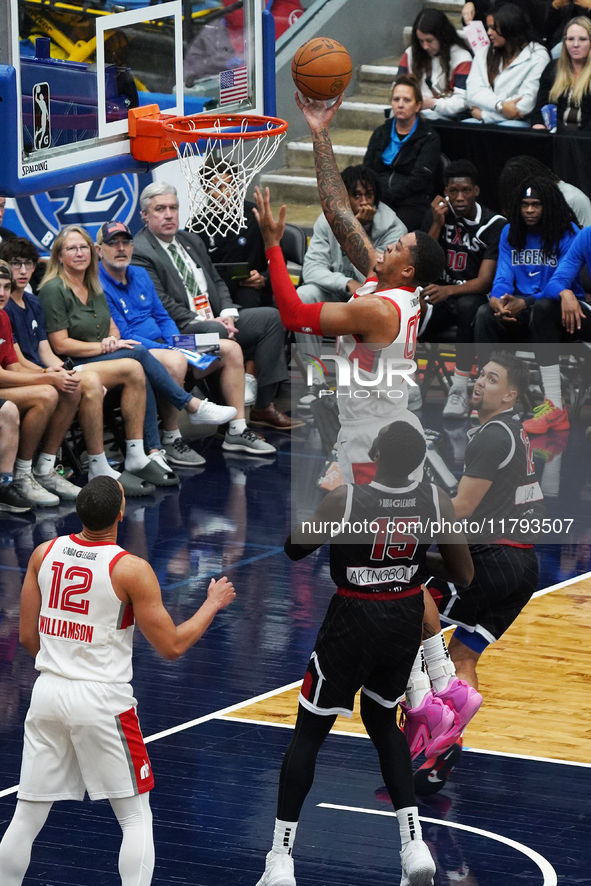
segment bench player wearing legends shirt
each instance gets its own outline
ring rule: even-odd
[[[409,747],[396,723],[396,708],[404,694],[421,639],[424,607],[421,583],[431,570],[464,586],[474,573],[463,534],[432,537],[427,522],[443,518],[454,523],[450,498],[434,485],[409,479],[424,457],[426,445],[423,436],[405,421],[396,421],[382,429],[370,453],[377,463],[374,481],[364,486],[341,485],[326,496],[313,516],[294,531],[285,544],[285,551],[293,561],[309,555],[332,536],[326,527],[337,523],[330,550],[330,572],[337,587],[317,638],[300,694],[297,724],[281,770],[273,847],[267,856],[266,869],[257,886],[295,886],[292,852],[300,811],[312,784],[317,754],[339,713],[351,716],[356,692],[361,688],[361,714],[365,727],[378,752],[382,774],[400,822],[402,886],[430,886],[436,868],[421,833],[414,789]],[[432,540],[438,543],[440,554],[426,553]],[[336,533],[342,520],[353,530]],[[408,526],[411,521],[422,527],[416,532]],[[368,527],[357,533],[355,524]]]
[[[449,643],[449,653],[455,666],[457,676],[478,689],[477,665],[480,657],[488,645],[498,640],[514,621],[535,591],[538,577],[538,564],[533,545],[539,534],[536,528],[544,514],[543,494],[536,477],[529,440],[514,405],[528,386],[528,373],[525,364],[512,354],[498,353],[484,366],[474,388],[471,404],[478,412],[480,426],[468,432],[470,439],[466,449],[464,473],[460,481],[456,497],[452,501],[456,517],[469,521],[470,530],[467,534],[475,570],[473,583],[458,594],[453,586],[436,579],[429,581],[428,588],[437,603],[442,622],[458,625]],[[415,784],[418,794],[433,793],[443,786],[453,763],[460,757],[458,753],[445,760],[428,760],[417,773]],[[478,533],[471,532],[475,522],[481,527]]]
[[[159,585],[149,563],[124,551],[116,544],[117,526],[124,514],[125,502],[122,486],[111,477],[101,476],[90,481],[77,497],[76,508],[83,525],[80,533],[56,538],[37,547],[30,560],[21,597],[20,641],[36,659],[35,666],[41,672],[35,684],[25,723],[24,746],[17,807],[0,845],[1,886],[20,886],[27,871],[33,842],[45,822],[54,800],[82,800],[86,789],[91,799],[108,798],[123,832],[118,864],[122,886],[149,886],[155,862],[149,794],[154,781],[136,713],[136,704],[131,685],[134,620],[153,647],[164,657],[174,661],[198,641],[219,610],[225,608],[236,597],[232,584],[225,578],[210,583],[206,601],[192,617],[176,628],[162,603]]]
[[[444,172],[444,196],[436,196],[420,227],[440,243],[446,254],[446,265],[441,279],[423,289],[425,308],[419,333],[421,341],[438,342],[450,326],[457,326],[456,339],[456,363],[453,381],[443,412],[443,418],[464,419],[468,414],[468,384],[475,356],[474,337],[474,319],[479,307],[486,304],[493,282],[497,265],[499,238],[507,220],[476,201],[479,195],[478,172],[473,164],[465,160],[451,162]]]

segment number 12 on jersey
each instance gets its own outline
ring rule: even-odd
[[[85,615],[89,613],[89,599],[79,600],[73,599],[89,592],[92,583],[93,575],[91,570],[82,566],[71,566],[64,572],[64,562],[54,561],[50,567],[53,574],[48,606],[51,609],[59,609]],[[71,581],[75,579],[82,579],[78,583],[74,583],[62,588],[63,581]]]

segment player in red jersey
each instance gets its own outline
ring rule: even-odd
[[[122,886],[149,886],[152,880],[154,850],[149,793],[154,783],[149,758],[142,738],[131,684],[134,622],[161,656],[174,661],[199,640],[219,610],[229,605],[236,595],[232,583],[225,578],[210,583],[205,602],[191,618],[176,627],[163,605],[156,575],[146,561],[130,554],[116,544],[117,529],[125,510],[124,490],[115,479],[102,475],[89,482],[79,495],[75,505],[83,526],[81,532],[42,543],[31,556],[21,596],[20,641],[36,659],[37,677],[25,723],[24,745],[17,808],[0,844],[1,886],[20,886],[29,866],[32,844],[44,824],[55,799],[83,799],[86,790],[91,799],[108,798],[124,834],[118,859]]]

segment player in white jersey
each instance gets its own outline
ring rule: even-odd
[[[20,642],[36,659],[37,677],[25,723],[24,747],[16,810],[0,844],[0,881],[3,886],[20,886],[29,865],[32,845],[56,799],[83,799],[86,790],[92,800],[108,798],[124,834],[118,859],[122,886],[149,886],[152,879],[154,852],[149,794],[154,782],[149,758],[142,738],[131,685],[133,632],[135,622],[152,646],[165,658],[175,660],[198,641],[219,610],[224,608],[236,597],[232,584],[225,578],[210,583],[206,601],[192,617],[177,627],[162,604],[160,586],[148,562],[130,554],[116,544],[118,523],[124,518],[125,498],[120,483],[105,475],[91,480],[79,495],[75,505],[83,527],[79,533],[57,538],[38,547],[31,557],[21,594]]]
[[[444,269],[445,257],[440,245],[422,232],[406,234],[382,253],[377,252],[350,208],[349,198],[329,148],[334,169],[330,184],[334,191],[327,202],[333,209],[329,213],[323,198],[323,208],[337,238],[355,265],[365,274],[373,274],[347,303],[323,303],[303,304],[290,280],[279,244],[284,230],[285,207],[281,208],[278,221],[272,214],[268,189],[264,195],[256,188],[257,215],[265,243],[273,291],[284,325],[291,331],[338,336],[337,354],[346,357],[350,378],[337,388],[341,427],[338,442],[339,466],[345,482],[366,482],[372,479],[376,467],[367,454],[381,428],[395,420],[405,420],[422,432],[420,420],[408,410],[408,377],[412,372],[419,317],[419,287],[435,280]],[[392,369],[398,369],[398,374],[387,376]],[[320,172],[317,166],[321,198]],[[378,381],[382,371],[384,382]],[[357,396],[363,388],[363,397]]]

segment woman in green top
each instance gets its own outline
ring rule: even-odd
[[[79,226],[71,225],[62,229],[53,243],[51,256],[38,294],[45,314],[48,337],[53,350],[61,357],[70,356],[76,366],[91,364],[107,390],[122,385],[121,405],[126,437],[125,469],[150,485],[178,485],[178,478],[161,456],[155,397],[152,388],[146,381],[147,374],[157,388],[179,409],[187,407],[188,412],[197,412],[201,401],[193,397],[177,385],[166,371],[143,346],[131,340],[122,340],[109,312],[107,301],[99,283],[97,253],[89,234]],[[148,494],[153,488],[132,489],[133,483],[123,484],[138,494]],[[144,447],[144,419],[148,417],[146,435],[150,456],[146,455]]]

